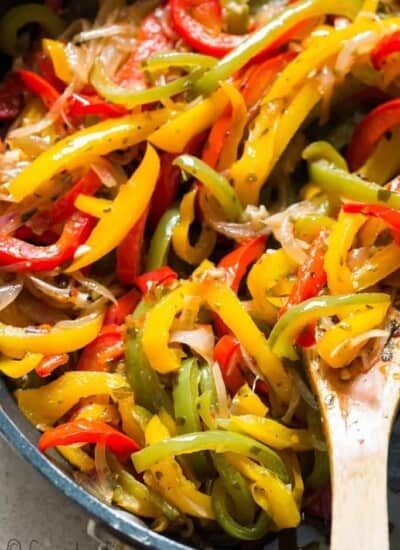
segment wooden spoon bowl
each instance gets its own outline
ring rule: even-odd
[[[308,374],[319,400],[330,456],[333,501],[332,514],[331,550],[389,550],[389,541],[387,491],[387,472],[388,452],[391,429],[398,408],[400,397],[400,338],[392,338],[387,360],[376,363],[368,372],[360,374],[350,381],[345,382],[340,379],[337,371],[327,366],[313,353],[309,353],[307,364]]]

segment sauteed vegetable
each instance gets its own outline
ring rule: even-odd
[[[303,369],[306,361],[317,356],[332,377],[345,381],[389,358],[393,338],[397,338],[400,279],[400,9],[395,2],[370,0],[178,0],[100,1],[96,12],[79,19],[60,0],[11,8],[0,21],[0,49],[13,62],[0,87],[1,150],[0,155],[0,370],[7,377],[21,411],[42,433],[38,446],[44,453],[54,447],[74,468],[76,479],[102,500],[146,519],[155,530],[195,541],[198,534],[250,542],[300,524],[303,511],[330,517],[316,502],[329,500],[329,465],[318,406]]]

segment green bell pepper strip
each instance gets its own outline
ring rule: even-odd
[[[165,500],[158,494],[150,489],[144,484],[137,480],[123,468],[115,456],[110,452],[107,457],[108,462],[114,474],[116,483],[120,485],[122,489],[140,501],[140,500],[149,501],[155,506],[160,509],[160,516],[162,514],[171,521],[175,521],[181,514],[176,508]]]
[[[323,159],[328,161],[334,166],[342,170],[348,171],[348,166],[346,161],[342,155],[328,142],[324,141],[318,141],[313,143],[306,147],[302,154],[302,158],[310,162],[318,161]]]
[[[315,450],[314,455],[314,459],[312,471],[306,479],[305,482],[308,487],[314,490],[324,486],[328,483],[330,478],[329,457],[327,451]],[[318,441],[324,441],[324,437],[321,423],[321,419],[319,411],[307,406],[306,416],[308,427],[314,437]]]
[[[196,81],[193,86],[196,93],[200,95],[207,95],[217,88],[219,82],[226,80],[234,73],[248,63],[254,56],[270,47],[274,47],[277,42],[281,42],[289,30],[306,19],[329,14],[343,16],[352,19],[356,16],[362,5],[362,0],[301,0],[289,6],[253,33],[238,46],[224,57],[212,68]]]
[[[232,516],[229,509],[228,494],[220,478],[214,481],[212,489],[212,505],[215,517],[220,526],[230,535],[236,539],[245,540],[258,540],[266,535],[271,525],[271,518],[263,511],[261,511],[255,523],[250,526],[244,526],[237,522]]]
[[[151,239],[146,264],[146,272],[153,271],[167,264],[168,254],[174,229],[180,220],[180,214],[178,208],[171,208],[163,214]]]
[[[215,57],[211,56],[188,52],[167,52],[154,55],[142,63],[143,69],[150,72],[167,69],[174,67],[193,68],[198,67],[206,69],[212,67],[216,64],[217,60]]]
[[[198,364],[196,359],[192,358],[183,362],[180,370],[179,370],[173,390],[173,398],[175,417],[179,434],[186,434],[194,432],[200,432],[202,428],[197,407],[198,398],[199,374]],[[210,477],[210,464],[205,453],[200,453],[188,457],[189,463],[198,479],[206,479]]]
[[[209,431],[205,432],[196,432],[189,434],[174,437],[154,444],[134,453],[131,457],[134,466],[139,474],[150,467],[154,464],[167,458],[185,454],[189,454],[204,450],[214,451],[218,453],[233,452],[253,459],[269,469],[285,483],[289,483],[289,477],[285,466],[278,454],[264,445],[249,437],[237,433],[225,431]]]
[[[164,85],[156,86],[142,90],[125,89],[114,83],[107,74],[104,65],[98,60],[92,70],[90,76],[90,82],[100,96],[113,103],[125,106],[126,108],[131,109],[139,105],[148,104],[165,99],[183,92],[187,89],[191,87],[192,82],[190,77],[186,76],[179,78]]]
[[[206,365],[200,370],[200,384],[201,394],[199,398],[199,413],[203,422],[209,430],[214,430],[218,429],[216,418],[217,412],[217,396],[212,372],[210,366]]]
[[[237,221],[241,218],[243,210],[239,198],[227,179],[221,174],[212,169],[203,161],[191,155],[183,154],[176,158],[173,164],[178,166],[184,171],[199,180],[210,195],[216,199],[222,207],[229,221]]]
[[[309,299],[289,309],[277,322],[271,332],[269,338],[269,344],[273,352],[280,357],[285,357],[292,360],[296,360],[299,358],[295,348],[295,343],[298,336],[306,326],[324,316],[331,316],[349,308],[353,309],[358,306],[362,307],[367,305],[390,302],[390,296],[383,293],[363,293],[359,294],[354,294],[335,296],[323,296]]]
[[[135,329],[127,334],[125,355],[126,361],[126,372],[129,383],[134,393],[135,402],[156,414],[164,407],[171,414],[173,410],[171,401],[160,380],[156,371],[152,369],[142,348],[142,330]],[[152,304],[147,301],[142,300],[136,309],[133,315],[133,319],[138,319],[150,309]]]
[[[355,174],[352,174],[336,167],[326,160],[321,160],[309,163],[309,174],[310,180],[320,186],[326,192],[341,197],[361,202],[375,204],[382,204],[400,210],[400,193],[388,190],[373,182],[366,181]]]
[[[17,55],[18,34],[24,26],[33,23],[39,23],[52,38],[58,37],[63,31],[65,27],[64,21],[50,8],[46,6],[32,3],[28,3],[14,7],[7,11],[0,21],[0,50],[12,56]]]
[[[235,513],[235,517],[242,525],[247,525],[253,522],[256,511],[256,505],[244,477],[232,466],[224,456],[213,452],[212,457],[214,465],[217,470],[224,488],[226,492],[232,500]]]

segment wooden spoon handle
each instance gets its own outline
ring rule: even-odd
[[[331,537],[331,550],[389,550],[387,487],[387,450],[384,444],[383,448],[373,454],[369,454],[363,457],[354,457],[350,460],[345,456],[337,455],[334,461],[333,473],[333,519]]]

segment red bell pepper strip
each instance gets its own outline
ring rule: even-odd
[[[33,244],[42,245],[50,245],[54,244],[57,240],[59,236],[58,234],[52,231],[48,230],[44,231],[43,233],[37,234],[27,225],[23,225],[15,231],[14,236],[18,239],[25,241],[33,242]]]
[[[57,368],[68,363],[69,358],[68,354],[64,354],[54,355],[47,356],[43,358],[39,364],[35,369],[36,374],[40,377],[43,378],[50,376]]]
[[[296,57],[297,53],[293,51],[290,51],[279,54],[260,63],[256,62],[252,63],[248,66],[242,79],[240,90],[248,107],[254,106],[263,96],[268,88],[276,78],[279,73],[286,67],[286,65]]]
[[[10,74],[4,79],[0,89],[0,120],[11,120],[18,116],[23,104],[23,94],[22,96],[23,89],[22,84],[19,79],[12,74]]]
[[[56,75],[54,70],[54,66],[52,61],[45,53],[41,52],[36,55],[39,71],[42,77],[54,88],[61,93],[65,90],[66,84],[60,79]]]
[[[64,264],[72,259],[78,247],[85,242],[94,226],[95,222],[94,218],[85,214],[75,213],[67,222],[57,242],[48,246],[37,246],[13,237],[6,236],[0,237],[0,266],[11,271],[28,271],[33,272],[50,271]]]
[[[137,277],[141,272],[143,268],[143,253],[144,236],[148,213],[148,211],[146,211],[137,222],[118,247],[117,252],[117,275],[120,282],[127,285],[133,285]]]
[[[165,33],[165,27],[161,22],[161,18],[167,21],[165,8],[160,14],[160,18],[153,14],[148,15],[142,22],[137,35],[137,42],[134,50],[126,62],[119,71],[114,79],[116,83],[125,86],[142,84],[143,86],[147,85],[145,74],[142,68],[141,63],[153,55],[157,53],[173,49],[173,40]]]
[[[33,93],[40,97],[47,108],[50,109],[53,105],[59,98],[60,94],[49,82],[39,75],[30,71],[24,70],[15,71],[20,77],[28,90]]]
[[[240,245],[233,251],[222,258],[217,267],[223,268],[232,272],[234,276],[233,280],[230,287],[237,293],[239,289],[240,284],[250,265],[259,259],[265,250],[266,240],[266,236],[259,236]]]
[[[280,317],[290,308],[310,298],[317,296],[326,284],[327,278],[324,266],[324,259],[326,248],[326,234],[323,230],[312,245],[308,259],[299,267],[295,284],[289,296],[286,304],[279,312]],[[311,325],[297,338],[297,343],[303,347],[309,347],[315,344],[315,325]]]
[[[375,46],[371,52],[370,57],[372,64],[376,70],[380,70],[385,63],[388,57],[395,53],[400,53],[400,31],[397,31],[389,35],[384,36]]]
[[[352,171],[359,169],[369,157],[381,138],[394,126],[400,124],[400,99],[394,99],[383,104],[374,109],[364,118],[354,130],[349,146],[347,154],[349,166]]]
[[[395,232],[400,232],[400,212],[396,210],[386,206],[378,204],[349,203],[348,203],[347,203],[342,206],[343,210],[348,213],[359,213],[368,216],[379,218],[389,225]]]
[[[222,7],[219,0],[202,0],[197,3],[193,3],[191,8],[191,12],[195,20],[201,23],[205,26],[216,31],[216,32],[220,32],[223,25],[223,12]]]
[[[123,333],[121,327],[115,324],[110,324],[103,327],[96,339],[86,346],[81,355],[76,370],[105,372],[109,371],[111,362],[122,358],[124,354],[124,348]]]
[[[124,115],[128,113],[128,111],[125,107],[107,102],[95,97],[90,97],[79,94],[74,94],[69,101],[69,114],[72,118],[77,117],[92,116],[96,116],[100,119],[116,118]]]
[[[101,180],[93,170],[89,170],[73,187],[55,201],[46,211],[39,214],[38,217],[35,217],[35,221],[39,219],[45,224],[50,227],[64,221],[72,216],[77,210],[74,204],[79,194],[92,195],[96,193],[101,188],[102,184]]]
[[[202,160],[212,168],[215,168],[225,143],[227,133],[231,125],[232,107],[228,106],[214,124],[210,132],[202,154]]]
[[[81,418],[58,426],[44,433],[39,440],[39,449],[43,452],[52,447],[62,445],[70,445],[78,443],[83,443],[104,444],[123,462],[127,460],[131,454],[140,449],[138,443],[126,435],[105,423],[97,421]]]
[[[106,313],[104,321],[104,325],[113,325],[111,324],[119,325],[125,322],[126,317],[132,313],[135,309],[139,302],[141,298],[140,294],[135,288],[129,292],[118,299],[116,303],[109,307],[108,311]]]
[[[153,290],[155,286],[163,284],[163,285],[167,286],[177,279],[178,277],[177,273],[168,266],[164,266],[155,270],[144,274],[136,278],[135,283],[142,293],[145,294]]]
[[[219,339],[214,349],[214,359],[220,367],[223,379],[226,386],[231,394],[233,396],[246,381],[244,376],[240,368],[240,365],[242,358],[239,341],[235,337],[230,334],[226,334]]]

